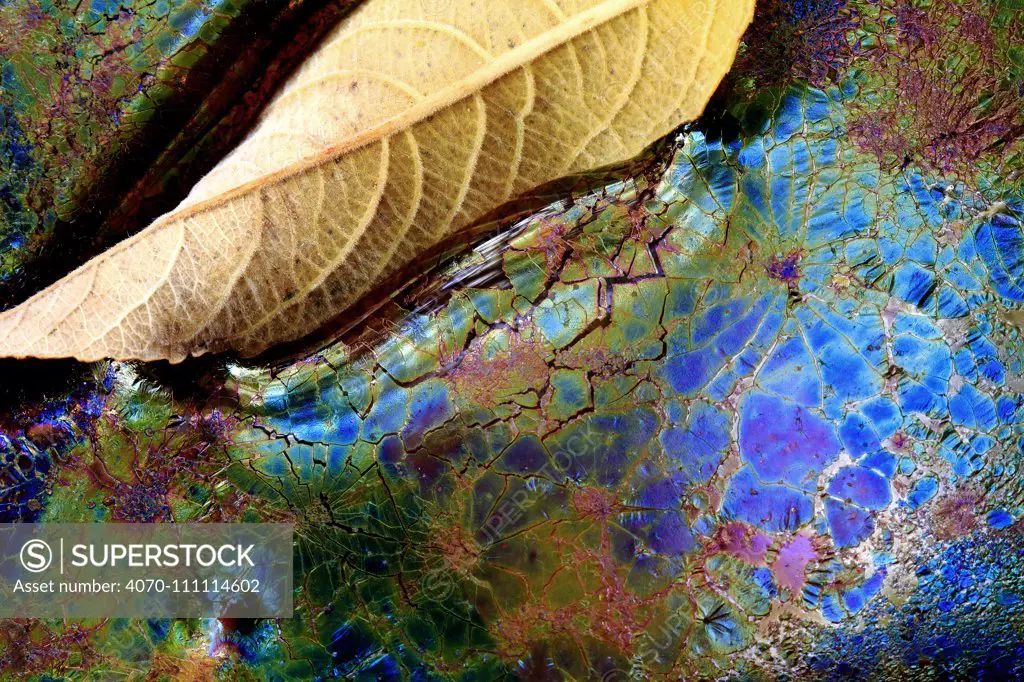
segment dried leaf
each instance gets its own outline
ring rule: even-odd
[[[372,0],[344,21],[283,88],[248,139],[201,181],[180,207],[0,318],[0,356],[170,359],[233,348],[247,357],[314,331],[382,279],[447,234],[469,224],[514,195],[562,175],[629,158],[679,124],[697,117],[730,65],[753,8],[753,0]]]

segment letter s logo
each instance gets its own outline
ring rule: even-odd
[[[28,541],[21,547],[20,558],[22,564],[25,569],[33,573],[37,573],[46,570],[52,562],[52,550],[45,541],[37,539],[33,539]]]

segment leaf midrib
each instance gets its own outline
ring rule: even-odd
[[[158,222],[163,223],[186,218],[227,202],[240,195],[298,174],[409,128],[490,85],[516,70],[527,66],[545,54],[594,29],[599,26],[651,2],[651,0],[605,0],[605,2],[570,17],[551,29],[494,58],[483,67],[474,71],[460,80],[433,93],[402,112],[309,158],[289,165],[276,172],[265,175],[206,200],[164,215]],[[131,238],[118,246],[126,246]]]
[[[287,166],[276,172],[262,176],[203,201],[163,215],[148,228],[124,240],[74,271],[69,276],[96,268],[122,252],[147,239],[153,231],[165,229],[183,220],[230,203],[236,198],[281,182],[373,143],[410,129],[416,124],[480,91],[516,70],[526,67],[547,53],[600,26],[651,2],[651,0],[606,0],[600,4],[563,20],[551,29],[494,58],[487,64],[454,83],[439,90],[400,113],[314,156]],[[45,290],[29,298],[26,304],[43,295]],[[165,276],[159,278],[157,286],[167,281]]]

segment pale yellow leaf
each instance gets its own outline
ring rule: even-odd
[[[0,356],[182,360],[186,355],[233,349],[248,357],[316,330],[380,281],[446,235],[469,224],[513,196],[561,176],[633,157],[652,141],[699,115],[732,61],[741,35],[752,16],[753,0],[366,0],[298,70],[271,104],[250,136],[195,187],[182,206],[0,318]]]

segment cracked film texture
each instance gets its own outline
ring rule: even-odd
[[[184,679],[546,680],[1017,679],[1024,675],[1021,459],[1024,445],[1024,199],[1014,174],[1019,142],[1010,129],[998,145],[954,134],[964,118],[934,120],[934,133],[922,133],[915,109],[883,131],[906,141],[892,158],[874,148],[865,127],[885,86],[933,69],[890,57],[909,33],[908,15],[946,39],[965,22],[966,5],[796,4],[766,8],[752,34],[799,36],[800,46],[836,58],[832,67],[807,72],[797,59],[739,67],[717,113],[662,143],[616,177],[602,175],[405,288],[341,341],[281,367],[210,361],[173,378],[145,365],[105,364],[83,367],[67,397],[25,405],[5,420],[5,520],[295,520],[298,613],[290,621],[114,621],[80,624],[21,621],[0,624],[4,670],[80,678],[97,669]],[[1009,35],[1021,11],[985,3],[980,14],[993,29],[961,37],[975,69],[1018,84]],[[962,116],[1014,121],[998,87]],[[977,162],[945,164],[942,137]],[[969,46],[991,38],[992,54]]]

